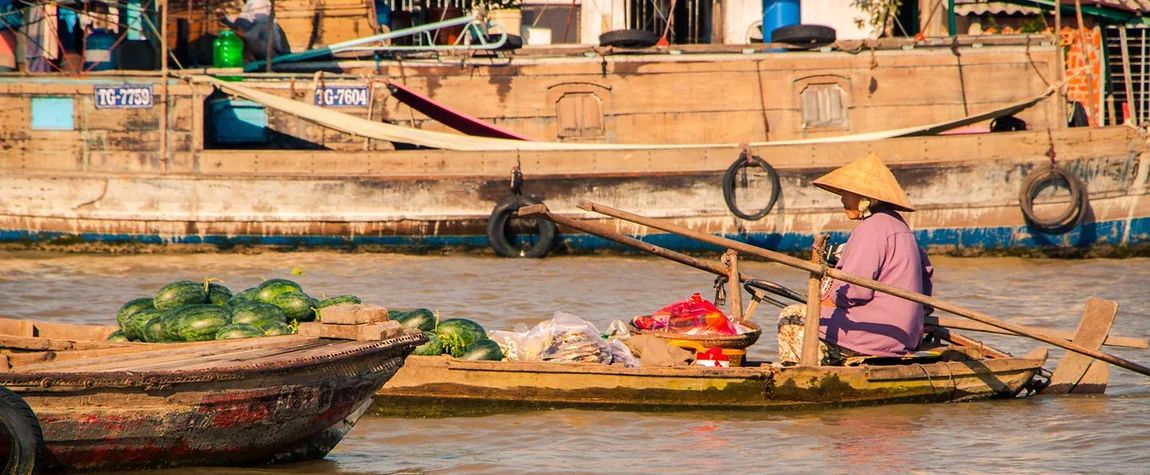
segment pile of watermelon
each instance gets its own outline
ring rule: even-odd
[[[455,318],[439,321],[437,313],[424,308],[407,311],[392,312],[389,317],[405,327],[423,331],[429,342],[417,347],[411,355],[424,356],[436,356],[446,353],[461,360],[503,360],[503,354],[498,344],[488,338],[485,329],[474,321],[462,318]]]
[[[108,341],[134,341],[156,343],[220,340],[292,334],[300,322],[315,321],[315,310],[343,303],[362,303],[356,296],[347,295],[321,300],[310,298],[296,282],[284,279],[272,279],[234,295],[225,285],[207,279],[203,282],[183,281],[172,282],[160,288],[154,297],[134,299],[123,305],[117,315],[119,329],[108,337]]]

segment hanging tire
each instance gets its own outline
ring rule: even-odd
[[[744,220],[755,221],[765,217],[772,210],[778,199],[781,187],[778,176],[772,166],[760,157],[752,155],[748,159],[745,153],[733,162],[724,174],[722,185],[724,200],[731,213]],[[767,175],[772,188],[768,204],[763,208],[753,213],[748,213],[739,209],[736,202],[735,188],[738,180],[746,175],[740,176],[740,171],[752,167],[761,168]]]
[[[660,38],[659,36],[652,32],[644,30],[632,29],[626,29],[607,32],[600,35],[599,39],[600,45],[605,46],[630,47],[650,47],[656,45]]]
[[[7,434],[9,439],[6,467],[3,473],[18,475],[31,475],[39,473],[42,459],[43,439],[41,428],[33,411],[21,397],[7,388],[0,387],[0,423]]]
[[[548,220],[540,218],[523,218],[529,221],[534,221],[534,227],[538,237],[534,244],[529,247],[516,246],[508,236],[507,228],[513,218],[517,218],[517,211],[524,206],[540,204],[540,202],[529,197],[516,195],[512,195],[501,200],[494,208],[487,224],[487,234],[490,246],[501,257],[517,257],[540,258],[545,257],[553,246],[557,229],[555,224]]]
[[[1027,176],[1021,187],[1020,194],[1020,204],[1024,217],[1029,225],[1047,234],[1063,234],[1075,228],[1084,220],[1088,206],[1088,193],[1086,185],[1070,172],[1060,167],[1052,166],[1031,171]],[[1070,194],[1070,206],[1055,218],[1041,218],[1034,213],[1034,198],[1044,184],[1059,180],[1066,181]]]
[[[803,45],[820,46],[832,43],[836,41],[836,33],[834,29],[830,27],[819,25],[808,25],[801,24],[784,26],[772,30],[771,35],[771,42],[776,43],[785,43],[797,45]]]

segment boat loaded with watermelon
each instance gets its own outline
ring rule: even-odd
[[[228,288],[216,282],[177,281],[161,288],[154,297],[128,301],[117,314],[118,326],[75,325],[0,318],[0,384],[23,399],[35,417],[3,419],[10,433],[39,426],[41,451],[21,451],[28,456],[17,469],[41,465],[47,471],[115,470],[183,466],[261,464],[323,458],[370,406],[373,396],[402,364],[405,357],[426,338],[387,320],[386,310],[361,303],[354,295],[318,300],[308,296],[296,282],[273,278],[233,296]],[[315,322],[317,310],[325,321]]]
[[[806,350],[800,365],[785,366],[765,361],[737,362],[738,357],[728,357],[730,367],[686,366],[651,367],[633,364],[633,354],[617,355],[611,345],[621,339],[613,325],[605,343],[595,331],[547,331],[563,325],[572,328],[570,322],[545,322],[531,332],[487,335],[500,342],[505,358],[495,361],[439,355],[439,351],[422,345],[379,393],[371,413],[392,416],[438,417],[508,410],[564,408],[653,411],[666,410],[781,410],[835,406],[962,401],[1051,393],[1099,393],[1106,390],[1109,363],[1150,377],[1150,369],[1097,350],[1103,345],[1146,349],[1147,340],[1109,334],[1119,304],[1091,297],[1076,333],[1019,326],[930,297],[841,272],[825,265],[825,249],[817,245],[810,262],[586,201],[580,208],[727,249],[721,264],[693,258],[615,232],[605,226],[552,213],[542,204],[519,209],[519,216],[534,216],[715,274],[725,280],[732,324],[744,330],[734,335],[706,335],[644,329],[633,325],[644,317],[637,317],[625,335],[652,335],[672,345],[699,350],[698,359],[714,355],[740,355],[759,339],[761,328],[749,320],[760,303],[786,305],[776,297],[818,305],[818,280],[826,276],[925,304],[968,319],[928,316],[925,337],[917,353],[899,358],[850,358],[844,366],[818,366],[816,346]],[[758,280],[738,270],[738,255],[752,255],[812,273],[811,291],[806,296],[769,281]],[[1048,351],[1042,347],[1017,357],[959,334],[956,329],[1026,336],[1069,351],[1054,371],[1044,369]],[[434,323],[427,315],[402,322],[413,328],[432,331]],[[744,311],[741,297],[744,285],[753,298]],[[571,351],[585,356],[572,361]],[[805,335],[817,334],[814,328],[807,328]]]

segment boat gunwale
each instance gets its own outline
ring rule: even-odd
[[[254,364],[205,368],[192,370],[92,371],[42,371],[20,372],[11,370],[0,372],[0,384],[16,390],[36,386],[46,389],[55,386],[79,386],[84,389],[107,388],[150,387],[173,384],[222,382],[249,379],[253,376],[279,376],[316,367],[336,365],[350,360],[366,358],[390,352],[402,352],[405,346],[413,347],[426,341],[426,337],[417,332],[406,332],[400,336],[376,342],[367,342],[341,351],[308,357]],[[331,340],[331,345],[339,345],[352,340]],[[162,351],[162,347],[157,349],[148,351]],[[401,355],[391,355],[389,359],[394,358]]]

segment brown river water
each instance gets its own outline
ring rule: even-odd
[[[778,413],[702,412],[672,413],[634,413],[567,410],[437,419],[364,418],[325,460],[290,465],[249,468],[199,468],[141,472],[168,475],[210,474],[567,473],[1150,473],[1150,379],[1112,367],[1110,388],[1105,396],[1048,396],[970,403],[889,406]],[[149,295],[168,281],[216,277],[237,292],[272,277],[294,278],[312,295],[356,294],[366,302],[394,308],[423,307],[438,309],[444,317],[471,317],[489,330],[509,330],[517,323],[534,324],[560,310],[579,315],[604,330],[610,321],[647,313],[698,291],[712,299],[712,278],[701,272],[659,259],[634,257],[560,257],[541,260],[510,260],[478,256],[417,256],[384,254],[298,253],[159,255],[120,256],[0,252],[0,315],[80,323],[112,323],[118,306],[132,298]],[[1018,324],[1073,330],[1089,295],[1120,301],[1121,308],[1113,334],[1150,337],[1150,259],[1076,261],[935,257],[937,296]],[[804,274],[777,265],[745,261],[743,271],[803,290]],[[974,334],[994,346],[1020,355],[1039,344],[1023,338]],[[770,324],[751,356],[772,358],[775,337]],[[1114,354],[1148,364],[1150,352],[1108,348]],[[773,309],[762,308],[754,320],[773,323]],[[1052,350],[1048,369],[1063,354]]]

